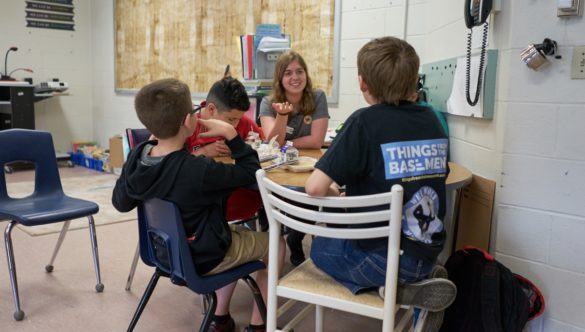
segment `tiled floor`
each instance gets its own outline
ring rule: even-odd
[[[95,293],[95,274],[91,257],[90,241],[87,229],[69,231],[55,263],[55,270],[50,274],[45,272],[44,267],[48,262],[58,235],[54,234],[32,237],[17,229],[12,232],[21,303],[25,316],[24,321],[16,322],[13,318],[14,308],[4,249],[0,255],[0,331],[125,331],[141,296],[153,272],[150,268],[139,262],[131,292],[124,291],[124,287],[137,242],[136,222],[130,221],[98,227],[97,231],[102,277],[105,288],[103,293]],[[173,285],[162,277],[134,331],[197,331],[202,318],[200,297],[184,288]],[[380,321],[326,309],[325,318],[325,330],[339,332],[348,331],[380,331],[381,325]],[[236,290],[232,303],[231,310],[240,331],[247,325],[253,300],[246,286],[241,284]],[[90,170],[76,167],[60,169],[62,176],[89,176],[97,174]],[[8,182],[32,180],[33,171],[19,171],[7,176]],[[313,318],[312,314],[294,330],[298,332],[313,331]],[[0,222],[5,228],[6,222]]]

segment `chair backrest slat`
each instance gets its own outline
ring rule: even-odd
[[[269,198],[270,203],[281,211],[294,216],[298,219],[303,219],[318,222],[336,224],[360,224],[385,221],[387,223],[389,220],[390,203],[391,197],[390,193],[386,193],[385,197],[387,200],[384,205],[380,205],[381,210],[369,211],[366,213],[361,211],[357,212],[351,209],[341,209],[342,211],[337,212],[317,211],[294,205],[282,199],[278,196],[271,195]],[[332,208],[329,206],[320,206],[319,209]],[[339,210],[341,208],[335,208]]]
[[[320,207],[340,208],[361,207],[368,207],[381,205],[390,203],[389,197],[387,193],[376,194],[363,196],[346,197],[341,200],[337,197],[312,197],[298,191],[292,190],[284,186],[281,186],[271,181],[266,183],[266,185],[272,193],[281,196],[299,203]]]
[[[326,227],[322,224],[315,224],[315,225],[297,220],[283,214],[279,211],[273,211],[273,216],[275,220],[284,225],[304,233],[323,237],[347,239],[363,239],[374,238],[389,237],[390,226],[385,226],[362,228],[342,228]],[[355,216],[354,218],[359,218],[359,216]],[[313,212],[320,213],[320,212],[313,211]],[[390,218],[388,215],[388,221]]]

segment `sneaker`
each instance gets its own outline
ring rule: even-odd
[[[429,278],[439,278],[448,279],[448,272],[443,266],[436,264],[433,269],[429,275]],[[385,286],[382,286],[378,288],[379,297],[380,296],[383,300],[385,297]],[[399,285],[399,287],[405,287],[400,285]]]
[[[445,311],[441,310],[436,312],[426,311],[422,313],[418,323],[422,324],[420,332],[438,332],[442,325],[444,317]],[[448,279],[448,273],[446,269],[441,265],[436,264],[433,269],[429,276],[431,278],[439,278]]]
[[[260,227],[260,231],[263,232],[267,232],[269,227],[269,223],[267,217],[266,212],[264,208],[259,208],[258,212],[257,210],[258,219],[258,223]]]
[[[441,265],[437,264],[433,267],[433,269],[429,275],[429,278],[439,278],[448,279],[448,274],[447,270]]]
[[[444,314],[444,311],[435,312],[425,311],[421,311],[415,326],[415,329],[418,328],[418,324],[422,324],[419,330],[417,331],[422,332],[438,332],[442,326]]]
[[[235,322],[233,318],[231,317],[228,319],[221,321],[215,319],[214,320],[215,316],[211,321],[210,325],[207,331],[210,332],[235,332],[236,328]]]
[[[299,241],[299,236],[293,232],[296,232],[291,230],[291,233],[287,236],[286,240],[287,244],[291,251],[290,258],[291,263],[295,266],[298,266],[306,260],[302,245],[302,240]]]
[[[447,308],[455,299],[457,290],[455,285],[450,280],[441,278],[434,278],[432,279],[427,279],[411,284],[399,285],[397,291],[396,303],[407,305],[412,305],[420,309],[435,312],[441,311]]]
[[[266,330],[265,325],[263,325],[264,329],[256,328],[255,328],[250,325],[249,325],[244,328],[243,332],[265,332]]]

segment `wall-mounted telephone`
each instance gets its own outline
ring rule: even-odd
[[[492,0],[466,0],[464,9],[465,13],[464,14],[466,26],[470,29],[475,26],[479,26],[486,22],[487,18],[491,12],[492,6]]]
[[[485,63],[485,58],[488,34],[488,24],[487,19],[492,9],[492,0],[466,0],[464,6],[464,12],[465,24],[470,30],[468,34],[466,65],[466,93],[467,101],[470,106],[475,106],[479,100],[479,96],[481,92],[483,71]],[[479,72],[478,76],[475,96],[473,101],[470,96],[470,73],[471,59],[472,37],[472,33],[471,29],[476,26],[480,26],[483,25],[483,35],[480,55]]]

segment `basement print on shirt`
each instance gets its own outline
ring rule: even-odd
[[[395,142],[381,145],[381,151],[383,156],[386,180],[399,179],[403,182],[415,181],[435,177],[443,177],[447,170],[447,159],[448,143],[447,139],[433,139],[426,140]],[[443,223],[437,216],[439,209],[439,196],[431,186],[423,186],[406,202],[403,208],[402,232],[408,237],[427,244],[432,243],[432,234],[443,231]]]

